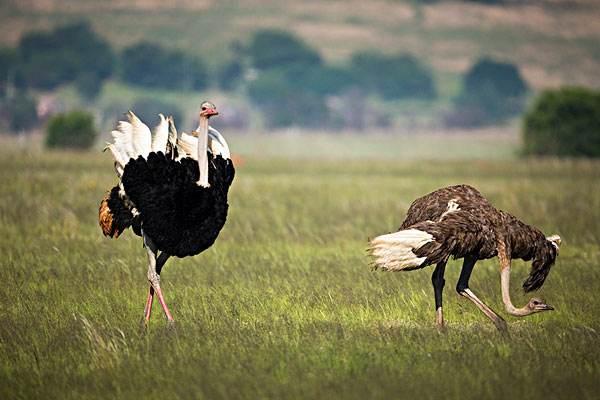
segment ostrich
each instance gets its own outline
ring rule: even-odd
[[[519,317],[554,309],[539,298],[532,298],[523,308],[517,308],[512,304],[509,291],[511,259],[533,260],[529,277],[523,282],[523,289],[527,292],[539,289],[543,284],[558,254],[560,239],[558,235],[547,237],[537,229],[520,221],[508,213],[494,208],[478,190],[468,185],[458,185],[439,189],[416,200],[410,206],[405,220],[397,232],[379,236],[370,242],[370,251],[374,258],[375,267],[390,271],[413,270],[436,264],[432,275],[436,312],[436,325],[441,328],[445,325],[442,310],[442,293],[445,282],[444,277],[445,266],[449,257],[465,258],[456,288],[457,292],[470,300],[501,330],[506,330],[506,321],[479,299],[469,288],[469,278],[477,260],[487,259],[498,256],[500,264],[502,300],[508,313]]]
[[[160,272],[170,256],[184,257],[196,255],[210,247],[214,242],[225,223],[228,210],[227,195],[235,173],[227,144],[219,132],[209,126],[209,118],[219,114],[212,102],[202,102],[199,114],[199,125],[195,133],[190,135],[183,133],[178,137],[173,120],[160,115],[160,121],[152,136],[148,127],[131,111],[127,115],[129,121],[120,121],[112,134],[115,141],[107,146],[115,160],[115,169],[121,181],[102,199],[99,210],[99,223],[105,236],[116,238],[130,226],[136,234],[142,237],[148,259],[148,278],[150,285],[144,313],[144,325],[149,322],[155,293],[170,324],[174,320],[166,304],[160,285]]]

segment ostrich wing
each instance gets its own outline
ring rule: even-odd
[[[182,132],[180,136],[177,140],[177,145],[179,153],[180,158],[189,157],[197,161],[198,155],[197,157],[198,138],[191,135],[189,135],[184,132]]]
[[[209,140],[209,148],[211,152],[214,156],[221,155],[225,159],[230,159],[230,153],[228,145],[224,138],[220,133],[220,132],[213,128],[209,126],[208,134]]]
[[[136,156],[137,155],[141,155],[145,159],[152,150],[151,141],[151,133],[149,128],[130,110],[127,115],[132,128],[132,141]]]
[[[163,151],[163,154],[166,150],[169,133],[169,126],[167,120],[163,114],[159,114],[160,120],[159,124],[154,128],[154,135],[152,139],[152,143],[151,148],[153,152]]]

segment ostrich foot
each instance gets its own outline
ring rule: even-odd
[[[171,313],[170,312],[164,299],[164,297],[162,291],[158,286],[155,290],[166,317],[169,324],[175,323]]]
[[[444,320],[443,315],[442,307],[440,307],[436,309],[436,328],[441,332],[445,332],[446,328],[446,325]]]

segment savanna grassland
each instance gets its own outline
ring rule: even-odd
[[[593,161],[522,160],[511,157],[435,161],[375,156],[318,160],[309,156],[286,159],[245,157],[230,193],[230,218],[215,245],[195,258],[170,260],[161,275],[165,295],[177,321],[174,329],[168,329],[158,307],[146,332],[139,328],[147,289],[145,255],[140,239],[129,232],[117,240],[104,239],[96,222],[98,202],[115,181],[108,154],[20,152],[5,148],[0,154],[0,398],[186,398],[333,398],[590,399],[598,397],[600,364],[600,308],[597,301],[600,288],[600,163]],[[564,239],[559,258],[540,294],[557,310],[521,319],[508,317],[510,336],[502,336],[469,301],[458,297],[453,290],[460,264],[452,260],[446,273],[445,310],[449,325],[445,334],[435,331],[430,269],[404,273],[371,272],[365,251],[368,237],[396,229],[412,199],[436,188],[460,182],[474,184],[497,205],[550,234],[559,233]],[[502,311],[497,260],[478,263],[470,287],[496,310]],[[530,266],[520,261],[513,265],[513,301],[521,306],[528,298],[519,288]],[[495,154],[492,142],[487,154]]]

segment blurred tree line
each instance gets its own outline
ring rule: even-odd
[[[385,54],[373,51],[360,51],[353,54],[344,65],[333,65],[326,62],[318,51],[291,33],[283,30],[266,29],[257,31],[244,42],[232,43],[232,57],[211,72],[201,57],[145,41],[134,44],[117,52],[84,21],[43,32],[36,31],[25,34],[14,49],[0,48],[0,121],[11,131],[29,130],[39,123],[35,93],[53,90],[62,85],[73,85],[83,100],[92,105],[107,79],[118,80],[128,85],[145,88],[179,91],[202,90],[212,87],[244,94],[252,108],[261,112],[265,126],[271,128],[298,126],[311,128],[360,129],[372,126],[390,126],[392,117],[372,106],[367,99],[378,99],[379,104],[406,100],[423,102],[424,106],[437,98],[435,78],[429,66],[409,53]],[[497,124],[520,114],[524,109],[529,90],[516,65],[482,57],[463,76],[459,93],[441,120],[446,126],[463,128]],[[545,93],[526,117],[527,151],[534,154],[567,152],[566,148],[577,148],[576,152],[587,154],[582,147],[596,146],[593,141],[576,141],[577,135],[571,137],[569,147],[554,140],[558,136],[569,136],[546,127],[540,128],[542,121],[551,121],[556,127],[560,124],[549,116],[561,115],[560,122],[574,115],[582,116],[592,108],[592,95],[567,91],[556,94]],[[154,98],[137,99],[133,107],[145,120],[152,121],[158,112],[168,112],[180,119],[183,114],[177,105]],[[577,102],[582,111],[566,114],[559,104],[566,99]],[[553,111],[542,118],[542,111],[553,107]],[[540,132],[554,132],[555,136],[544,137]],[[586,131],[579,122],[574,124],[581,132]],[[597,126],[586,120],[586,126]],[[79,115],[72,118],[82,121]]]
[[[358,51],[343,65],[332,65],[325,62],[317,50],[287,31],[268,29],[256,31],[245,43],[233,43],[233,57],[211,72],[201,57],[145,41],[131,45],[118,53],[84,21],[45,31],[36,31],[25,34],[15,49],[0,49],[0,93],[2,100],[0,115],[9,129],[17,131],[31,128],[37,124],[34,99],[30,92],[55,90],[60,85],[73,84],[83,100],[92,103],[108,78],[133,86],[169,90],[203,90],[213,86],[225,91],[235,91],[246,95],[252,107],[261,112],[266,127],[276,128],[294,125],[308,127],[360,129],[371,125],[390,125],[392,116],[368,104],[366,98],[375,98],[383,102],[403,100],[434,101],[437,96],[435,78],[429,66],[410,54],[385,54],[373,51]],[[486,59],[476,64],[465,76],[462,92],[453,102],[453,108],[446,116],[444,121],[448,126],[471,127],[500,122],[519,113],[523,106],[527,88],[515,66]],[[152,99],[140,99],[141,115],[150,114],[160,107],[172,110],[174,114],[183,115],[177,106]]]

